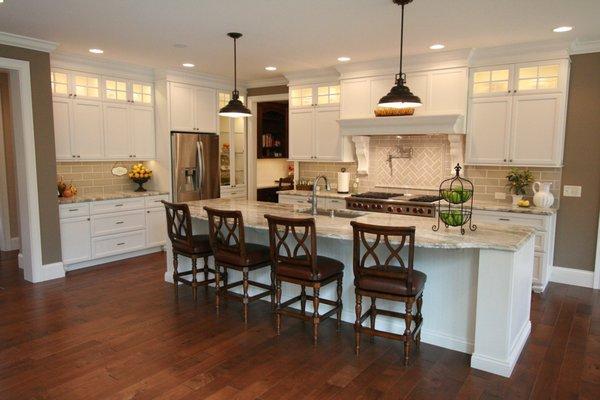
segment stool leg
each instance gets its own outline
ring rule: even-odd
[[[408,365],[409,359],[410,343],[412,339],[411,330],[412,318],[413,320],[412,311],[412,307],[413,299],[407,299],[405,306],[405,330],[404,334],[405,338],[404,345],[404,366]]]
[[[273,265],[271,265],[270,277],[271,281],[271,305],[272,311],[276,309],[275,296],[276,291],[275,282],[275,271]]]
[[[248,269],[244,267],[243,272],[243,310],[244,322],[247,323],[248,321],[248,304],[249,300],[248,293]]]
[[[177,279],[178,277],[178,257],[177,253],[173,252],[173,269],[174,267],[173,273],[174,293],[176,300],[178,297],[178,285],[179,283]]]
[[[281,280],[277,279],[276,282],[276,301],[277,305],[276,312],[276,325],[277,335],[280,335],[281,325],[281,315],[279,311],[280,311],[281,307]]]
[[[228,271],[227,267],[223,267],[223,272],[221,275],[221,282],[223,283],[222,287],[226,290],[225,291],[227,290],[228,280]],[[225,300],[227,300],[227,296],[225,296]]]
[[[215,262],[215,283],[216,293],[215,302],[217,314],[219,313],[220,299],[220,268]]]
[[[319,320],[319,315],[318,311],[320,298],[319,300],[320,287],[321,286],[317,285],[313,287],[313,310],[314,308],[313,315],[313,344],[316,345],[318,337],[318,329],[320,321]]]
[[[358,293],[355,294],[356,300],[355,309],[356,319],[354,328],[355,330],[355,352],[357,356],[359,354],[360,344],[360,320],[362,312],[362,296]]]
[[[375,297],[371,297],[370,316],[370,324],[371,330],[375,330],[376,310],[376,299]],[[370,341],[372,343],[374,342],[375,336],[374,334],[371,334]]]
[[[196,257],[192,257],[192,288],[193,300],[196,301],[197,299],[197,259]]]
[[[208,258],[206,255],[204,258],[203,256],[204,266],[204,280],[207,281],[208,281],[209,277],[208,264]],[[205,292],[208,293],[208,284],[205,284]]]
[[[417,324],[422,324],[423,319],[421,311],[423,302],[423,298],[421,294],[417,300],[416,304],[417,306],[417,314],[415,319]],[[421,336],[421,330],[419,330],[415,339],[416,348],[418,349],[420,348]]]
[[[340,276],[337,281],[337,302],[336,300],[337,306],[336,304],[337,310],[337,331],[339,332],[341,329],[342,304],[342,284],[343,276]]]
[[[301,285],[301,311],[303,315],[306,315],[306,290],[304,285]],[[304,323],[304,320],[303,321]]]

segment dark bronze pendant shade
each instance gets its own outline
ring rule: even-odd
[[[250,117],[252,115],[250,111],[239,99],[239,92],[237,89],[237,40],[243,35],[240,33],[232,32],[227,34],[230,37],[234,40],[234,89],[232,93],[232,97],[226,106],[220,109],[219,114],[221,116],[232,118],[246,117]]]
[[[405,75],[402,71],[403,41],[404,10],[404,6],[413,0],[393,0],[394,3],[402,7],[401,22],[400,58],[400,65],[399,72],[396,76],[396,84],[390,89],[389,93],[382,97],[379,101],[378,106],[382,107],[402,109],[407,108],[414,108],[422,105],[420,98],[412,93],[409,88],[405,84]]]

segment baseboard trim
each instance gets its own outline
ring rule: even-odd
[[[162,251],[163,251],[163,246],[158,246],[150,248],[121,254],[113,256],[96,259],[73,264],[66,265],[64,268],[67,272],[98,265],[140,256]]]
[[[14,238],[10,238],[10,249],[8,249],[12,251],[21,249],[20,248],[20,238],[18,237],[12,237]]]
[[[23,261],[24,257],[22,253],[20,252],[19,251],[17,258],[18,266],[22,271],[23,269]]]
[[[592,288],[594,281],[594,272],[592,271],[578,269],[553,266],[551,272],[550,281],[565,284]]]
[[[527,321],[523,326],[520,332],[507,359],[503,360],[474,353],[471,358],[471,367],[477,369],[481,370],[506,377],[510,377],[514,368],[531,332],[531,322]]]
[[[65,270],[62,262],[56,262],[54,263],[42,265],[41,272],[41,276],[37,279],[33,283],[45,282],[46,281],[65,277]]]

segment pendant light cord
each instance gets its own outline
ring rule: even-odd
[[[237,92],[237,40],[238,39],[234,38],[234,91]]]
[[[404,4],[405,3],[401,4],[401,22],[400,43],[400,48],[399,69],[399,81],[402,81],[402,74],[403,54],[403,36],[404,16]]]

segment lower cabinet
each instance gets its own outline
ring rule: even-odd
[[[98,264],[109,261],[108,257],[123,255],[124,259],[128,253],[159,247],[166,243],[166,215],[161,200],[166,200],[168,195],[144,197],[73,204],[64,204],[59,207],[63,263],[67,268],[74,269]]]
[[[311,207],[311,195],[302,195],[294,194],[290,195],[286,194],[279,194],[278,203],[283,204],[293,204],[303,206],[307,208]],[[345,209],[346,207],[345,198],[329,198],[317,196],[317,207],[320,208],[329,210],[334,209]]]

